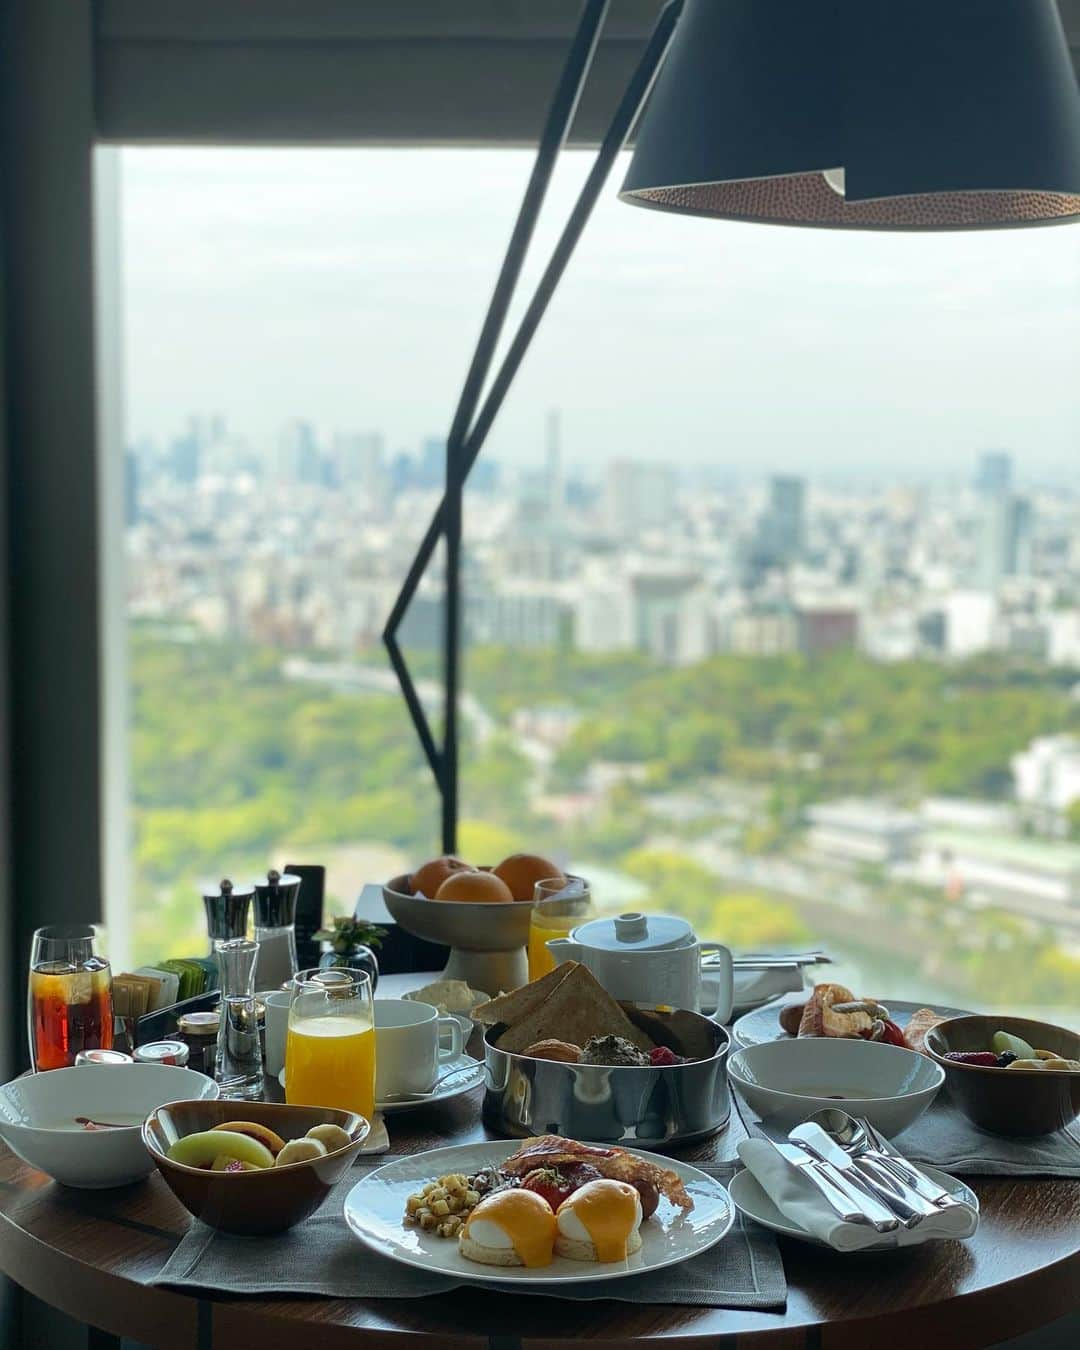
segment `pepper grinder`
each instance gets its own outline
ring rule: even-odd
[[[203,890],[211,955],[217,955],[220,946],[225,942],[246,938],[250,906],[254,892],[252,887],[237,887],[227,878],[221,881],[218,889]]]
[[[254,995],[255,969],[259,948],[255,942],[242,938],[220,941],[216,951],[221,977],[220,1023],[215,1077],[225,1098],[252,1100],[261,1099],[263,1090],[263,1071],[256,1002]]]
[[[298,968],[295,929],[296,906],[301,883],[301,877],[270,870],[265,883],[256,883],[254,887],[254,912],[255,938],[259,945],[256,984],[257,988],[265,990],[277,989],[294,977]]]

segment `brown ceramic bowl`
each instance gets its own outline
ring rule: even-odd
[[[366,1118],[354,1113],[327,1108],[223,1100],[173,1102],[154,1111],[142,1125],[142,1139],[166,1183],[183,1205],[195,1216],[212,1227],[239,1235],[265,1235],[284,1231],[312,1214],[353,1162],[371,1128]],[[316,1124],[335,1123],[347,1131],[353,1140],[348,1146],[317,1160],[267,1170],[225,1174],[179,1164],[167,1158],[167,1150],[181,1137],[211,1129],[228,1120],[247,1120],[267,1126],[287,1141],[302,1137]]]
[[[926,1041],[927,1053],[945,1069],[947,1090],[958,1107],[975,1125],[993,1133],[1021,1137],[1043,1136],[1069,1125],[1080,1113],[1080,1071],[1024,1071],[963,1064],[943,1058],[950,1052],[989,1051],[994,1032],[1002,1030],[1021,1037],[1034,1048],[1047,1050],[1069,1059],[1080,1060],[1080,1034],[1046,1023],[1010,1016],[970,1015],[950,1018],[928,1031]]]

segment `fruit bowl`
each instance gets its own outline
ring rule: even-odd
[[[439,978],[463,980],[472,988],[492,995],[524,984],[528,977],[525,948],[527,943],[532,906],[531,902],[481,903],[430,900],[410,893],[408,876],[394,877],[382,887],[386,907],[399,927],[416,937],[451,947],[446,969]]]
[[[947,1019],[926,1033],[927,1054],[945,1071],[948,1092],[958,1109],[980,1128],[1010,1137],[1038,1137],[1066,1127],[1080,1114],[1080,1071],[1052,1071],[1010,1070],[956,1062],[945,1058],[951,1052],[967,1053],[988,1050],[995,1032],[1002,1031],[1021,1038],[1031,1046],[1051,1051],[1069,1059],[1080,1059],[1080,1034],[1046,1023],[1008,1016],[970,1015]]]
[[[152,1112],[142,1127],[142,1142],[166,1183],[189,1212],[211,1227],[234,1234],[253,1236],[282,1232],[314,1213],[354,1160],[371,1128],[366,1118],[354,1113],[335,1109],[237,1101],[178,1101]],[[278,1168],[229,1173],[183,1164],[165,1156],[178,1139],[219,1127],[223,1122],[242,1120],[267,1127],[287,1141],[302,1138],[313,1126],[330,1123],[342,1127],[352,1138],[348,1146],[318,1158]]]

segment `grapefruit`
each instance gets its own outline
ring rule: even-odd
[[[455,901],[467,903],[507,903],[513,901],[513,896],[504,882],[495,875],[477,870],[456,870],[444,880],[435,897],[438,901]]]
[[[455,856],[445,855],[425,862],[410,878],[413,894],[429,898],[434,898],[443,882],[453,873],[457,871],[470,870],[470,865]]]
[[[507,857],[495,867],[494,872],[508,887],[515,901],[532,901],[534,897],[534,887],[537,882],[549,879],[555,879],[565,885],[566,879],[560,868],[550,860],[538,855],[519,853]]]

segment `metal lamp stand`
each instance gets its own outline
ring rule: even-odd
[[[442,798],[442,848],[452,853],[457,847],[458,785],[458,700],[461,642],[461,566],[462,506],[465,481],[482,447],[617,158],[626,143],[663,60],[684,1],[674,0],[663,9],[641,59],[629,80],[587,178],[514,337],[481,405],[481,396],[558,156],[565,142],[593,59],[610,0],[587,0],[547,114],[537,154],[447,438],[445,491],[418,549],[384,629],[383,638],[409,712]],[[446,547],[444,666],[444,722],[441,748],[436,742],[397,638],[398,630],[441,536]]]

